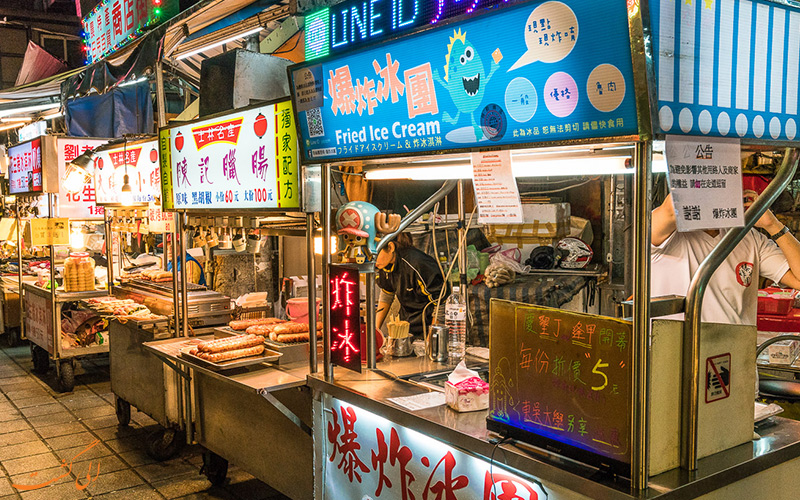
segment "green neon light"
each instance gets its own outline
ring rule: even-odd
[[[306,16],[305,21],[305,60],[308,61],[327,56],[329,52],[330,43],[329,8],[326,7]]]

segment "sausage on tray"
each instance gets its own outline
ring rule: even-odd
[[[308,331],[304,333],[294,334],[286,334],[276,335],[274,340],[278,342],[285,343],[291,343],[304,342],[309,341],[309,336]],[[317,338],[321,338],[322,334],[321,330],[317,330]]]
[[[307,333],[309,330],[309,325],[305,323],[287,322],[276,326],[273,331],[278,335],[286,334],[290,334]],[[317,326],[317,330],[320,330],[322,327],[322,323],[318,321]]]
[[[281,323],[286,321],[275,318],[257,318],[255,319],[234,320],[229,323],[229,327],[234,330],[242,331],[247,329],[248,327],[258,325],[267,325]]]
[[[214,363],[218,363],[246,357],[260,355],[264,350],[264,345],[258,345],[256,346],[240,349],[232,350],[216,353],[203,353],[202,359]]]
[[[278,324],[258,324],[260,325],[255,325],[247,327],[246,332],[248,334],[252,334],[259,335],[263,337],[268,337],[277,325]]]
[[[198,349],[199,351],[213,354],[231,350],[242,349],[256,346],[263,343],[263,338],[257,335],[245,335],[203,342],[198,345]]]

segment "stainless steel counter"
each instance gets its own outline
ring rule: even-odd
[[[649,489],[639,494],[631,494],[628,485],[603,476],[596,470],[568,460],[549,455],[542,450],[522,445],[503,444],[494,454],[495,462],[542,481],[557,484],[569,490],[591,498],[618,499],[687,499],[696,498],[800,457],[800,422],[775,417],[758,429],[761,439],[717,454],[699,461],[699,468],[693,478],[680,468],[651,478]],[[398,424],[415,430],[460,449],[485,458],[491,456],[494,445],[488,442],[493,436],[487,431],[485,420],[489,412],[458,413],[444,406],[415,411],[411,411],[387,401],[388,398],[420,394],[433,390],[398,378],[411,374],[440,370],[447,366],[412,357],[389,360],[378,364],[378,371],[359,374],[336,368],[334,383],[328,383],[319,375],[310,375],[308,381],[311,388],[380,415]],[[796,460],[797,469],[800,473],[800,460]]]

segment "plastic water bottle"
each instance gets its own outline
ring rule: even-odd
[[[453,363],[457,363],[465,356],[467,322],[466,313],[466,302],[460,292],[460,286],[454,286],[451,294],[448,298],[445,305],[445,323],[448,328],[448,350],[449,362]]]

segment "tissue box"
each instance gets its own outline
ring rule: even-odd
[[[468,412],[488,409],[489,401],[489,385],[478,376],[465,379],[455,384],[448,381],[445,384],[446,404],[453,409],[460,412]]]

